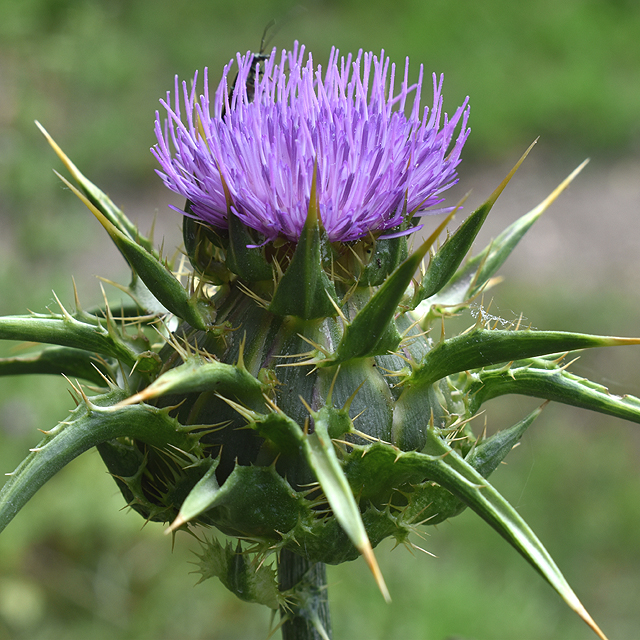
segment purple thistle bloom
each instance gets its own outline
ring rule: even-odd
[[[197,72],[191,90],[176,77],[173,105],[170,92],[161,103],[168,113],[164,125],[156,112],[155,132],[159,143],[151,149],[161,166],[159,173],[167,187],[189,199],[193,216],[216,228],[227,228],[227,209],[223,181],[230,192],[233,212],[248,226],[264,235],[267,243],[280,236],[297,243],[308,211],[314,167],[317,163],[317,196],[322,223],[331,241],[354,241],[376,231],[392,233],[410,214],[441,213],[442,209],[425,211],[443,201],[441,193],[457,182],[456,168],[468,134],[468,98],[450,120],[442,111],[442,77],[433,76],[434,100],[432,110],[420,108],[423,73],[421,65],[418,83],[408,85],[408,58],[402,83],[395,93],[395,67],[381,51],[380,57],[360,51],[356,57],[339,58],[338,50],[333,49],[323,78],[321,66],[314,67],[310,53],[304,63],[305,48],[295,43],[292,51],[283,51],[278,63],[275,48],[268,60],[260,61],[257,73],[250,53],[237,55],[238,75],[230,93],[228,84],[233,61],[226,65],[211,106],[206,68],[204,74],[204,96],[196,97]],[[405,116],[405,105],[412,98],[411,115]],[[253,98],[246,85],[255,83]],[[458,124],[461,130],[452,144]]]

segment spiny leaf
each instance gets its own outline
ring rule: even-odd
[[[308,213],[296,248],[290,263],[278,284],[268,308],[272,313],[281,316],[289,315],[304,319],[312,319],[328,317],[336,314],[334,307],[337,298],[334,286],[322,267],[320,217],[316,196],[316,167],[314,169]]]
[[[407,258],[407,239],[404,235],[400,237],[379,239],[374,241],[371,253],[369,259],[357,277],[359,286],[378,286],[382,284],[389,273],[396,269],[399,264]],[[363,244],[369,239],[362,240]]]
[[[254,409],[263,406],[262,393],[267,390],[265,386],[241,366],[227,364],[214,360],[208,360],[196,355],[189,355],[184,363],[164,373],[145,389],[121,402],[120,407],[146,401],[169,394],[192,393],[196,392],[213,391],[223,395],[241,398],[244,403],[252,405]]]
[[[286,594],[279,591],[276,573],[272,567],[256,558],[251,562],[239,543],[235,551],[230,540],[224,547],[214,538],[203,543],[202,554],[198,554],[199,564],[198,572],[202,575],[201,581],[215,576],[233,593],[242,600],[266,605],[272,609],[286,605]]]
[[[71,419],[57,425],[17,468],[10,476],[0,493],[0,532],[4,529],[22,507],[48,480],[73,459],[97,444],[121,437],[131,437],[161,449],[173,446],[188,452],[198,448],[198,436],[192,435],[166,412],[146,405],[139,405],[113,410],[113,406],[125,396],[122,390],[115,390],[102,396],[92,398],[90,403],[86,398],[72,413]]]
[[[37,120],[35,123],[55,152],[67,168],[86,196],[99,211],[118,229],[154,256],[158,257],[152,242],[141,234],[137,228],[113,202],[95,185],[85,177],[57,144],[42,125]]]
[[[219,459],[206,458],[202,461],[208,468],[203,476],[190,491],[189,494],[182,504],[178,515],[164,533],[170,533],[176,530],[211,507],[214,503],[220,488],[215,475],[215,472],[218,465]]]
[[[229,476],[220,487],[211,469],[192,490],[185,502],[179,516],[169,529],[171,531],[201,514],[206,513],[214,519],[218,528],[229,535],[259,537],[266,538],[272,542],[280,539],[279,532],[288,532],[297,524],[303,506],[309,506],[302,495],[296,493],[285,479],[278,474],[273,466],[265,467],[236,465]]]
[[[262,249],[248,246],[256,243],[250,235],[248,229],[230,209],[227,214],[229,233],[229,244],[227,250],[226,266],[241,278],[251,282],[271,279],[273,275],[272,268],[264,257]]]
[[[7,375],[48,374],[58,375],[62,374],[71,378],[80,378],[101,386],[105,386],[105,376],[110,375],[110,371],[103,360],[84,350],[67,347],[50,347],[30,355],[0,358],[0,376]]]
[[[589,348],[611,346],[634,345],[640,344],[640,339],[611,337],[565,332],[523,330],[513,331],[475,328],[467,332],[441,342],[429,352],[406,381],[410,386],[422,388],[450,374],[491,365],[545,354]]]
[[[506,260],[523,236],[556,199],[587,164],[589,160],[585,160],[546,198],[536,207],[510,225],[480,253],[467,261],[451,278],[447,284],[437,293],[425,299],[424,305],[446,305],[450,306],[463,305],[477,294],[489,281]]]
[[[484,477],[488,478],[522,437],[527,429],[540,414],[544,406],[537,408],[522,420],[509,428],[499,431],[490,437],[476,444],[466,456],[465,461]]]
[[[229,281],[230,273],[223,261],[224,253],[221,249],[222,239],[217,232],[189,215],[184,215],[182,223],[185,251],[191,264],[200,275],[205,277],[207,281],[215,285],[220,285]],[[185,213],[191,213],[192,204],[188,199],[185,205]]]
[[[421,284],[412,300],[412,308],[416,307],[421,301],[432,296],[442,289],[451,279],[457,269],[464,259],[491,209],[504,189],[533,147],[537,142],[533,142],[521,157],[509,173],[484,204],[468,217],[452,236],[448,238],[431,259]]]
[[[313,414],[315,430],[305,440],[308,460],[318,479],[337,520],[354,545],[364,557],[386,601],[390,601],[390,596],[376,560],[362,520],[360,512],[352,491],[338,461],[333,444],[328,434],[329,421],[325,410]]]
[[[465,267],[473,269],[478,267],[479,269],[473,285],[468,294],[469,298],[475,296],[496,272],[508,257],[520,240],[533,224],[549,207],[577,176],[590,160],[586,159],[538,205],[508,228],[501,234],[481,253],[470,261]]]
[[[509,369],[486,369],[479,372],[474,376],[475,380],[467,389],[470,413],[475,413],[483,403],[493,398],[508,394],[514,394],[532,396],[566,404],[598,412],[634,422],[640,424],[640,399],[630,395],[620,396],[610,394],[606,387],[594,383],[569,372],[558,364],[550,367],[540,359],[532,359],[514,363]]]
[[[106,230],[122,254],[159,302],[173,314],[186,320],[192,327],[205,330],[209,325],[206,312],[187,291],[159,259],[117,228],[94,204],[63,177],[59,175],[61,179],[90,210]]]
[[[570,608],[575,611],[602,640],[606,640],[606,637],[578,599],[548,552],[516,510],[496,491],[494,487],[430,430],[430,443],[433,450],[440,449],[440,457],[433,456],[425,467],[429,476],[457,496],[499,533],[537,570],[558,593]],[[418,456],[422,454],[408,453],[409,457]]]
[[[387,467],[397,468],[396,473],[411,477],[422,477],[436,482],[456,496],[505,538],[547,581],[573,610],[604,640],[605,636],[584,608],[549,554],[530,528],[518,513],[482,475],[452,449],[430,427],[428,447],[431,453],[405,452],[380,444],[373,444],[368,449],[367,456],[375,453],[378,457],[386,459]]]
[[[106,328],[80,321],[68,314],[61,315],[55,314],[48,315],[14,316],[0,317],[0,339],[53,344],[114,357],[130,365],[134,364],[140,351],[123,339],[117,339]]]
[[[400,342],[401,337],[392,321],[401,300],[424,256],[456,212],[452,211],[449,215],[412,255],[402,262],[347,326],[335,353],[326,359],[316,361],[317,366],[332,366],[357,358],[374,355],[382,355],[395,349]]]

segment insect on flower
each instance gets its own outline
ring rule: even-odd
[[[382,51],[380,56],[363,52],[343,58],[334,48],[325,67],[317,67],[304,47],[295,42],[292,51],[272,52],[264,64],[264,76],[255,75],[255,97],[251,102],[245,86],[254,62],[252,53],[237,56],[226,65],[214,96],[210,92],[206,69],[200,95],[196,75],[191,86],[176,80],[175,89],[162,103],[168,114],[164,122],[158,112],[156,123],[158,144],[153,150],[161,165],[159,172],[168,187],[194,203],[187,213],[220,234],[228,231],[228,210],[263,239],[249,240],[244,245],[262,246],[280,237],[294,244],[299,240],[307,214],[316,163],[318,213],[330,242],[351,242],[374,233],[386,236],[411,232],[402,226],[407,218],[442,212],[443,192],[457,180],[455,171],[467,135],[468,103],[467,99],[449,118],[443,110],[442,77],[433,76],[433,107],[419,107],[423,84],[423,69],[416,84],[408,81],[408,60],[400,74]],[[231,99],[229,76],[235,64],[239,73]]]
[[[208,243],[206,239],[207,231],[195,218],[185,216],[183,224],[183,238],[191,264],[202,274],[207,272],[212,261],[212,255],[207,249]],[[263,32],[258,53],[249,53],[252,57],[249,71],[245,83],[247,101],[252,102],[254,98],[256,85],[256,78],[260,63],[264,68],[264,62],[268,60],[270,56],[263,53],[266,47],[276,34],[282,24],[267,37],[268,31],[275,26],[276,22],[274,17],[266,26]],[[229,102],[231,103],[239,76],[237,73],[228,92]],[[185,204],[185,212],[191,213],[193,204],[188,198]],[[222,106],[221,119],[226,115],[226,105]],[[260,70],[260,78],[263,70]]]
[[[268,60],[270,56],[264,53],[266,47],[276,34],[279,29],[272,32],[267,40],[268,31],[275,26],[276,22],[274,17],[266,26],[262,35],[259,52],[251,54],[252,58],[251,65],[245,83],[247,94],[247,98],[248,102],[252,102],[255,94],[255,84],[259,66],[262,63]],[[229,92],[229,99],[231,100],[238,78],[237,73]],[[225,111],[223,108],[222,116],[224,117]],[[259,70],[261,75],[263,70]]]

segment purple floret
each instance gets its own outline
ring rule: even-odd
[[[314,168],[317,164],[317,196],[322,223],[331,241],[352,241],[376,232],[389,235],[409,216],[442,212],[430,209],[443,201],[442,193],[457,182],[456,168],[468,134],[468,98],[450,119],[442,111],[442,79],[433,74],[434,107],[420,109],[423,69],[416,84],[408,84],[408,58],[400,89],[395,93],[395,67],[381,51],[380,57],[360,51],[356,57],[343,57],[333,48],[324,77],[320,66],[314,67],[310,53],[304,61],[305,48],[295,43],[292,51],[283,51],[277,63],[276,51],[255,70],[252,53],[236,57],[239,71],[231,92],[229,78],[234,60],[225,67],[212,104],[209,97],[207,69],[204,73],[204,95],[196,96],[197,72],[190,90],[176,78],[174,95],[161,102],[167,113],[164,123],[156,112],[155,132],[159,143],[151,149],[163,169],[158,172],[167,187],[190,201],[192,215],[216,228],[227,228],[227,205],[222,181],[229,188],[233,211],[245,224],[264,235],[266,243],[280,237],[297,242],[308,212]],[[247,90],[247,81],[256,83],[253,100]],[[411,101],[410,116],[404,114]]]

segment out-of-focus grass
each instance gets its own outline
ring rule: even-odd
[[[271,17],[286,15],[291,3],[174,2],[145,0],[110,2],[27,0],[0,4],[0,314],[39,310],[53,303],[52,287],[66,304],[73,302],[70,273],[79,275],[81,299],[87,307],[101,296],[91,273],[120,279],[126,272],[111,247],[107,259],[97,257],[95,223],[50,174],[57,162],[32,125],[33,118],[41,120],[90,177],[109,191],[143,192],[154,179],[151,154],[153,113],[176,73],[185,78],[206,65],[216,70],[238,50],[256,49],[264,26]],[[410,54],[414,73],[419,65],[446,74],[445,107],[451,110],[469,93],[472,105],[470,155],[478,160],[499,157],[543,133],[543,147],[573,156],[633,151],[638,144],[640,11],[636,2],[471,2],[394,3],[355,0],[311,4],[274,37],[278,48],[300,38],[322,61],[333,43],[344,50],[385,48],[397,63]],[[136,640],[265,638],[269,612],[237,601],[213,580],[194,588],[196,577],[188,573],[195,541],[178,535],[174,551],[158,525],[144,527],[136,513],[121,513],[122,499],[95,453],[86,454],[59,474],[32,501],[0,537],[0,638],[32,640],[83,639]],[[640,622],[634,597],[640,583],[640,487],[638,426],[572,409],[550,406],[493,479],[529,521],[605,631],[618,640],[635,639]],[[530,567],[479,519],[468,512],[414,542],[438,555],[436,559],[383,545],[376,551],[395,601],[384,605],[362,561],[329,569],[335,638],[440,640],[454,635],[471,640],[570,640],[592,636]],[[523,288],[513,281],[493,294],[500,305],[532,316],[537,327],[637,335],[637,303],[630,294],[620,296],[616,286],[578,296],[559,281]],[[38,439],[37,428],[48,429],[73,405],[63,380],[0,380],[0,471],[11,471]],[[603,351],[586,356],[573,368],[620,391],[638,392],[639,360],[631,351]],[[489,404],[488,428],[507,427],[537,403],[518,398]]]

